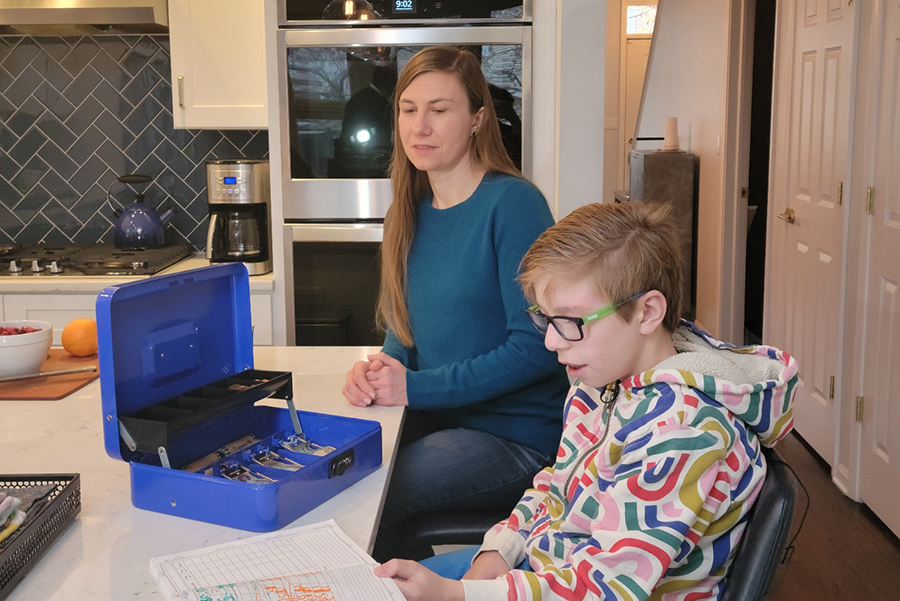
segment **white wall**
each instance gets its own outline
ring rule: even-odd
[[[661,0],[659,5],[642,112],[639,119],[638,137],[664,136],[666,117],[678,117],[680,147],[699,156],[700,168],[698,224],[697,321],[715,336],[723,336],[723,257],[725,210],[725,197],[731,194],[724,184],[725,162],[729,145],[737,142],[727,139],[729,57],[730,33],[732,26],[732,3],[719,0],[693,0],[689,2]],[[734,337],[729,330],[724,336]]]
[[[533,3],[533,26],[532,95],[533,103],[532,136],[532,171],[530,175],[533,182],[544,194],[555,217],[559,218],[557,202],[558,195],[557,184],[557,105],[558,95],[556,91],[559,67],[558,32],[557,20],[558,14],[557,2],[553,0]]]
[[[581,205],[602,201],[603,163],[604,72],[605,64],[606,0],[535,0],[534,5],[534,57],[533,80],[534,85],[533,180],[547,197],[557,220]]]
[[[620,121],[620,101],[622,24],[624,0],[610,0],[607,4],[606,18],[605,79],[605,97],[603,139],[603,173],[602,196],[603,202],[613,202],[615,190],[622,186],[622,181],[618,174],[621,170],[619,143],[622,135],[620,129],[625,126]]]
[[[577,207],[602,200],[603,160],[604,93],[606,0],[564,0],[561,4],[559,39],[562,62],[559,83],[559,112],[558,217],[563,217]]]

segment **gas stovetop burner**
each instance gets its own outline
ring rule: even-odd
[[[133,250],[121,250],[109,245],[97,244],[88,246],[67,245],[63,246],[39,245],[28,246],[12,245],[0,246],[0,276],[26,277],[31,276],[49,276],[120,275],[152,275],[190,255],[193,249],[187,245],[176,245],[153,249]]]

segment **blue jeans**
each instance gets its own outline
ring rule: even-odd
[[[407,416],[388,490],[373,552],[374,558],[381,563],[393,558],[421,560],[434,554],[430,547],[419,545],[408,536],[405,526],[409,519],[432,514],[438,520],[441,514],[464,511],[484,511],[511,512],[526,489],[530,488],[534,477],[548,459],[531,449],[484,432],[462,428],[433,431],[425,418],[411,410]]]
[[[438,555],[425,559],[419,563],[442,577],[460,581],[470,567],[472,560],[480,547],[478,546],[471,546],[455,551]],[[532,571],[531,567],[526,557],[515,569]]]

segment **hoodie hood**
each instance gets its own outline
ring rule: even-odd
[[[791,431],[793,423],[792,403],[796,385],[799,379],[797,362],[787,353],[770,346],[737,347],[717,340],[686,320],[672,335],[677,354],[659,364],[652,370],[637,375],[622,384],[627,388],[641,387],[657,382],[684,384],[696,389],[734,414],[751,427],[765,446],[772,446]]]

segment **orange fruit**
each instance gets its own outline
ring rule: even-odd
[[[95,320],[88,318],[76,318],[69,322],[62,331],[61,338],[62,347],[70,354],[79,357],[84,357],[92,355],[98,351],[97,328]]]

